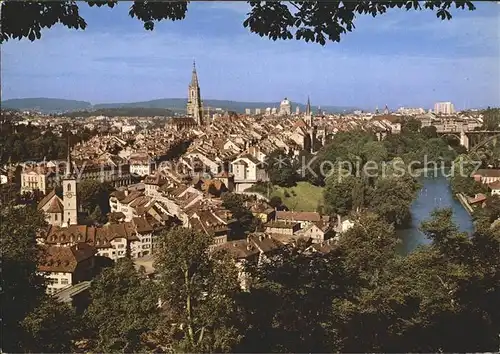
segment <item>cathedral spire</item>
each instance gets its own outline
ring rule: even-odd
[[[200,90],[196,68],[195,62],[193,59],[193,66],[191,83],[189,84],[188,91],[187,114],[188,116],[193,118],[196,122],[199,127],[203,124],[203,120],[202,103],[201,99]]]
[[[198,86],[198,79],[197,75],[196,68],[195,60],[193,60],[193,68],[192,73],[191,86],[196,87]]]
[[[306,115],[311,115],[311,107],[310,102],[310,98],[308,95],[308,98],[306,108]]]

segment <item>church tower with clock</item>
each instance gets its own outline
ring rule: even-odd
[[[76,177],[72,170],[72,163],[70,154],[69,139],[68,140],[68,154],[64,174],[61,180],[62,182],[63,195],[61,199],[56,193],[56,190],[54,189],[42,199],[38,205],[38,209],[43,211],[45,214],[47,222],[51,225],[62,227],[67,227],[78,224],[78,208],[77,185]]]
[[[76,178],[73,173],[72,168],[72,163],[70,153],[69,139],[68,141],[68,152],[66,166],[66,171],[65,175],[63,179],[63,208],[64,212],[62,221],[64,226],[68,226],[78,224],[77,215],[78,210],[77,195],[77,187]]]

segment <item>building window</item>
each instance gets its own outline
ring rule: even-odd
[[[58,221],[58,216],[57,212],[54,216],[54,220],[57,221]]]
[[[71,185],[69,182],[67,185],[67,191],[71,191]]]
[[[70,283],[69,282],[68,279],[61,279],[61,283],[62,285],[66,285]]]

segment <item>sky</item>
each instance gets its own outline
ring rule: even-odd
[[[432,11],[409,11],[395,9],[375,18],[365,15],[357,17],[354,31],[343,36],[340,43],[330,42],[324,46],[295,40],[275,41],[252,33],[242,25],[250,8],[246,2],[190,2],[185,20],[179,21],[162,21],[156,24],[154,31],[145,31],[141,22],[128,16],[129,3],[121,2],[114,8],[96,8],[80,2],[80,11],[88,25],[87,30],[71,30],[59,25],[44,30],[40,41],[10,40],[1,46],[1,69],[2,99],[36,97],[62,98],[89,101],[93,103],[130,102],[164,98],[187,98],[187,88],[191,77],[192,61],[196,60],[202,98],[242,101],[278,101],[286,97],[293,102],[305,103],[309,94],[313,105],[353,106],[365,109],[388,106],[393,109],[403,106],[431,108],[436,101],[452,101],[457,109],[500,106],[500,3],[476,3],[477,11],[453,10],[453,20],[441,22]]]

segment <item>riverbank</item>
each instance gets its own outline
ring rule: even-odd
[[[467,199],[463,194],[459,193],[457,193],[456,196],[459,201],[468,213],[471,215],[473,214],[473,209],[469,203],[468,203]]]

